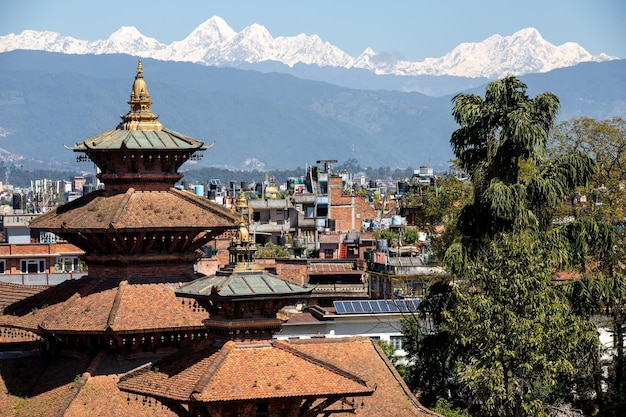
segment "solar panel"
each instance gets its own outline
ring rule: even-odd
[[[355,313],[362,313],[364,312],[362,303],[359,301],[353,301],[351,303],[354,309]]]
[[[416,311],[419,306],[419,299],[398,299],[394,300],[363,300],[341,301],[333,301],[337,314],[344,314],[393,313],[401,312],[403,313]]]

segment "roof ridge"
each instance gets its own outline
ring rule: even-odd
[[[217,373],[217,372],[224,363],[227,358],[235,349],[235,343],[231,341],[227,341],[221,348],[210,363],[206,370],[199,379],[192,389],[190,397],[194,397],[197,394],[201,394],[211,380]]]
[[[143,364],[142,364],[126,372],[120,376],[116,384],[116,386],[120,383],[126,380],[130,377],[132,377],[138,375],[143,374],[153,369],[154,362],[148,362]]]
[[[367,382],[363,379],[354,374],[349,372],[321,359],[301,351],[290,345],[290,343],[280,340],[276,340],[271,343],[272,345],[277,348],[285,351],[330,371],[352,380],[368,388]]]
[[[109,313],[107,320],[107,329],[112,329],[116,316],[120,306],[122,297],[128,285],[128,281],[121,281],[117,289],[113,304]]]
[[[199,196],[189,191],[183,190],[177,188],[173,187],[169,189],[174,193],[185,199],[190,202],[197,204],[205,205],[210,202],[211,207],[215,212],[220,214],[227,218],[232,218],[236,217],[238,219],[238,217],[233,214],[230,209],[226,208],[226,207],[216,203],[214,203],[207,199]],[[237,227],[234,224],[233,228]]]
[[[122,200],[119,204],[110,222],[110,225],[115,225],[122,215],[122,211],[126,208],[130,199],[136,190],[130,186],[126,192]]]

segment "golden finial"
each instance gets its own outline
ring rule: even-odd
[[[127,130],[161,130],[163,125],[157,120],[158,116],[151,112],[150,107],[152,104],[146,83],[143,77],[142,60],[138,58],[137,70],[137,74],[133,83],[128,104],[130,105],[130,111],[124,116],[122,116],[122,123],[116,128]]]
[[[237,234],[237,240],[242,243],[247,243],[249,238],[249,232],[243,215],[240,216],[239,225],[239,230]]]

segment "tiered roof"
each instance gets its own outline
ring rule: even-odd
[[[182,329],[195,329],[201,331],[204,338],[205,328],[201,320],[208,318],[208,312],[191,300],[176,297],[174,290],[170,285],[156,283],[148,284],[133,284],[126,281],[111,281],[86,277],[78,280],[69,280],[41,292],[37,296],[26,299],[9,307],[6,315],[0,316],[0,324],[18,326],[23,329],[41,333],[68,334],[88,333],[114,336],[128,333],[176,331]]]

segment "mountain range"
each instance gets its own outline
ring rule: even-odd
[[[272,37],[263,26],[254,24],[236,33],[223,19],[213,16],[194,30],[184,39],[167,45],[144,36],[132,27],[123,27],[104,40],[89,42],[50,32],[25,31],[0,37],[0,167],[75,169],[74,155],[65,148],[118,125],[117,115],[128,112],[127,100],[138,57],[143,57],[144,72],[154,104],[152,108],[164,125],[216,146],[207,151],[204,159],[185,168],[212,166],[234,169],[280,169],[302,167],[319,159],[355,160],[363,167],[402,167],[428,165],[445,170],[452,155],[449,142],[451,132],[457,128],[451,116],[451,98],[460,91],[484,95],[484,87],[492,78],[515,73],[528,84],[530,96],[546,91],[555,92],[562,102],[561,120],[585,115],[593,118],[626,117],[626,61],[603,55],[593,56],[573,42],[555,46],[542,39],[538,31],[529,27],[510,36],[495,35],[479,43],[463,43],[444,56],[413,63],[367,49],[359,57],[352,57],[317,36]]]
[[[540,33],[534,28],[525,28],[509,36],[494,35],[478,43],[462,43],[440,58],[427,58],[421,62],[411,62],[389,53],[378,53],[367,47],[358,57],[353,57],[316,35],[278,36],[274,38],[264,26],[254,23],[238,32],[234,31],[221,17],[213,16],[193,30],[185,39],[167,44],[143,35],[133,26],[122,27],[105,40],[90,41],[80,40],[54,32],[25,31],[20,34],[10,34],[0,37],[0,53],[20,49],[37,50],[70,54],[123,54],[160,60],[190,62],[212,66],[260,69],[253,66],[260,64],[276,64],[269,67],[274,71],[292,73],[296,65],[311,65],[320,68],[362,69],[377,75],[390,75],[407,77],[424,76],[447,76],[494,79],[509,75],[522,75],[530,73],[541,73],[590,61],[600,62],[616,58],[602,54],[593,56],[578,44],[569,42],[556,46],[543,39]]]
[[[182,132],[207,143],[216,142],[201,161],[185,164],[186,169],[213,166],[234,169],[291,169],[311,164],[320,159],[355,160],[363,167],[414,167],[428,165],[445,170],[453,156],[449,142],[451,133],[458,127],[451,116],[451,95],[434,97],[414,92],[353,89],[278,73],[270,73],[143,58],[143,71],[153,103],[152,109],[165,127]],[[74,154],[65,148],[116,126],[120,115],[129,111],[128,101],[138,57],[120,54],[82,55],[21,50],[0,53],[0,162],[29,169],[52,168],[60,170],[92,169],[84,164],[76,165]],[[528,74],[519,78],[529,86],[528,95],[533,96],[545,91],[553,91],[561,100],[561,120],[584,115],[599,119],[617,116],[626,117],[626,59],[602,62],[588,62],[539,74]],[[484,96],[484,84],[465,91]]]

